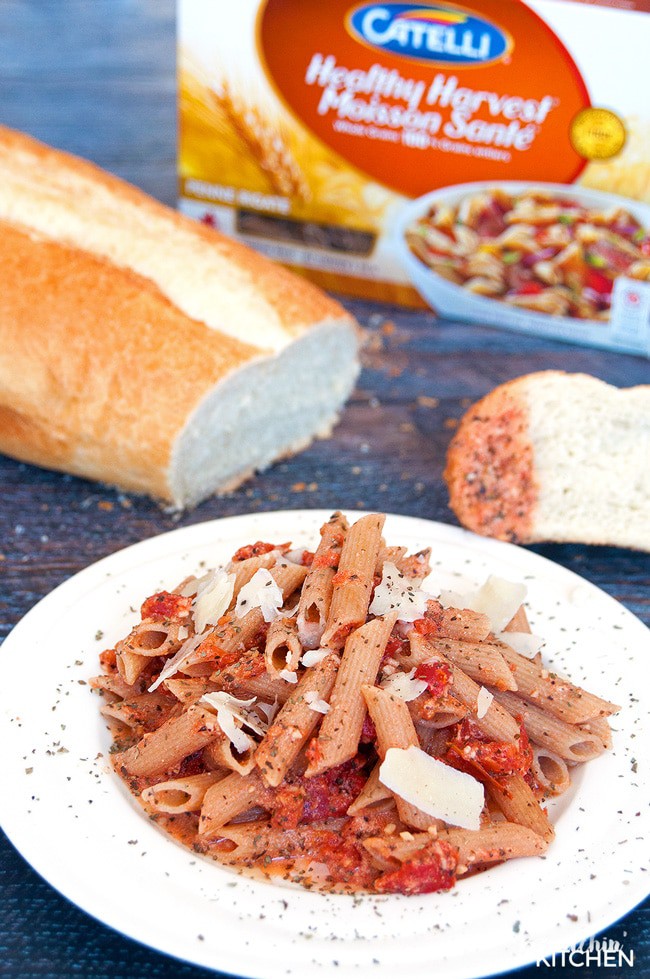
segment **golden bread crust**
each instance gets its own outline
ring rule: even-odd
[[[533,447],[528,434],[528,414],[523,392],[526,379],[521,378],[496,388],[469,409],[463,417],[449,447],[444,475],[449,493],[451,507],[461,524],[479,534],[521,543],[530,541],[538,492],[534,472]]]
[[[221,379],[260,354],[258,350],[197,323],[178,311],[149,281],[80,250],[36,238],[7,225],[0,237],[0,260],[3,270],[3,286],[0,292],[0,343],[12,355],[0,359],[0,450],[28,462],[109,481],[125,488],[168,498],[167,473],[171,448],[180,426],[210,388]]]

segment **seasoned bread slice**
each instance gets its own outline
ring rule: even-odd
[[[316,436],[328,434],[358,375],[358,326],[341,306],[312,285],[248,249],[181,216],[93,166],[0,127],[0,451],[29,462],[99,480],[183,506],[192,505],[212,493],[226,491],[276,459],[305,447]]]
[[[606,544],[650,551],[650,384],[621,390],[588,375],[549,371],[524,376],[496,388],[466,412],[450,445],[445,472],[452,510],[464,526],[483,535],[524,543],[547,541]]]

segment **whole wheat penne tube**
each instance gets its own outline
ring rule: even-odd
[[[179,701],[184,705],[188,706],[193,703],[197,703],[205,693],[217,689],[216,685],[209,679],[200,677],[195,678],[183,677],[177,678],[170,678],[164,682],[164,687]]]
[[[508,624],[505,627],[504,631],[509,632],[514,632],[531,633],[531,630],[526,611],[525,606],[522,604]]]
[[[376,727],[378,752],[382,762],[389,748],[420,747],[418,737],[406,702],[387,691],[375,686],[366,685],[361,688],[371,717]],[[394,795],[395,801],[400,819],[409,826],[427,830],[440,825],[440,821],[422,811],[412,804],[405,801],[399,795]]]
[[[377,762],[373,768],[361,792],[349,807],[347,811],[347,815],[353,815],[370,806],[388,799],[392,799],[392,793],[379,782],[379,774],[380,762]]]
[[[465,873],[474,865],[500,862],[514,858],[539,855],[547,849],[547,841],[527,827],[514,823],[505,821],[486,825],[475,831],[456,828],[441,828],[434,838],[447,842],[459,849],[459,873]],[[397,834],[392,836],[372,837],[364,841],[364,845],[382,868],[387,869],[412,858],[432,840],[431,833],[415,833],[410,839],[404,839]]]
[[[525,826],[541,837],[548,843],[553,840],[555,833],[546,813],[539,804],[532,790],[521,775],[512,775],[498,780],[492,780],[486,784],[486,790],[490,796],[499,807],[509,822]]]
[[[158,692],[134,696],[129,699],[102,707],[101,712],[104,717],[115,719],[129,727],[150,730],[160,727],[178,705],[167,695]]]
[[[200,837],[209,837],[214,835],[235,817],[259,804],[263,805],[268,798],[268,792],[256,770],[245,776],[234,772],[208,789],[203,800],[198,831]]]
[[[468,713],[468,707],[451,694],[440,698],[434,703],[429,703],[426,699],[422,705],[420,697],[408,703],[409,710],[420,737],[420,727],[430,730],[443,729],[463,719]]]
[[[303,825],[287,830],[279,829],[268,822],[256,821],[248,823],[231,824],[219,830],[219,836],[232,841],[236,844],[235,850],[224,854],[226,862],[239,866],[247,865],[263,857],[265,863],[297,865],[306,869],[309,864],[315,862],[314,854],[327,843],[332,844],[336,839],[336,832],[326,827],[307,825]]]
[[[578,725],[581,730],[585,731],[588,735],[598,737],[602,742],[606,750],[612,749],[613,743],[611,726],[607,717],[595,717]]]
[[[203,750],[202,756],[204,764],[213,770],[223,770],[234,771],[243,776],[249,774],[255,766],[254,757],[254,748],[251,747],[242,752],[237,752],[227,737],[222,735],[209,743]]]
[[[276,620],[271,623],[268,629],[264,653],[267,672],[270,676],[274,676],[285,670],[293,671],[297,669],[303,650],[297,631],[296,617],[285,617]]]
[[[334,586],[326,628],[320,641],[323,646],[342,647],[351,632],[365,623],[374,579],[374,572],[381,543],[381,533],[385,518],[384,514],[370,514],[356,521],[348,531],[343,547],[337,573],[333,580]]]
[[[471,642],[481,642],[489,637],[491,630],[491,624],[487,615],[466,609],[445,608],[437,601],[432,599],[428,601],[427,610],[424,618],[427,634],[432,637],[452,639]]]
[[[218,688],[242,699],[248,699],[254,696],[260,701],[270,704],[276,702],[281,705],[285,704],[288,699],[295,690],[296,686],[281,678],[264,674],[243,679],[234,678],[230,681],[224,677],[219,681]]]
[[[279,785],[323,715],[312,708],[306,695],[314,694],[314,699],[329,701],[340,659],[337,653],[332,652],[324,659],[307,670],[266,733],[255,754],[255,761],[267,784],[274,787]]]
[[[494,691],[495,698],[512,716],[522,716],[525,729],[531,741],[555,753],[574,764],[587,761],[601,754],[606,750],[606,746],[600,737],[578,726],[569,724],[557,718],[513,693]]]
[[[327,623],[333,590],[333,580],[339,564],[343,544],[348,528],[348,523],[344,515],[337,510],[320,529],[321,538],[303,585],[300,597],[297,616],[297,625],[299,637],[304,649],[314,649],[319,647]]]
[[[164,781],[151,786],[143,790],[141,797],[148,807],[155,811],[171,814],[178,814],[186,812],[197,812],[201,807],[205,794],[209,788],[228,774],[225,770],[215,771],[208,773],[182,777]]]
[[[513,717],[493,699],[486,712],[480,719],[477,715],[478,707],[477,701],[481,687],[454,663],[439,652],[433,652],[429,642],[413,631],[409,634],[410,644],[417,662],[425,662],[430,659],[445,662],[451,667],[451,691],[455,697],[467,706],[472,715],[472,719],[484,733],[494,740],[517,743],[520,735],[519,725]]]
[[[366,703],[361,691],[364,684],[374,684],[388,639],[396,621],[396,614],[372,620],[353,632],[347,639],[333,689],[329,700],[330,708],[321,725],[316,745],[311,750],[312,760],[305,774],[310,777],[350,760],[357,752],[364,719],[367,712]]]
[[[196,706],[191,706],[182,714],[167,721],[155,731],[144,735],[138,743],[125,751],[114,756],[114,764],[117,769],[127,775],[144,776],[153,775],[167,771],[188,756],[204,747],[214,738],[219,736],[221,732],[215,715],[206,709]]]
[[[501,644],[503,656],[513,669],[518,691],[525,699],[557,717],[570,723],[578,724],[597,717],[610,715],[620,709],[616,705],[588,692],[536,663],[521,656],[505,644]]]
[[[479,684],[494,687],[499,690],[517,690],[517,685],[509,666],[504,658],[498,645],[487,641],[475,643],[445,638],[426,637],[431,649],[442,654],[457,665],[469,676]]]
[[[218,659],[246,651],[254,642],[265,624],[263,614],[260,608],[254,607],[240,618],[234,609],[224,616],[221,624],[211,631],[197,648],[187,662],[188,667],[200,666]],[[299,587],[306,575],[307,569],[303,566],[286,563],[272,568],[270,573],[276,583],[281,590],[285,600]],[[183,672],[190,672],[184,667]]]
[[[172,621],[164,622],[146,620],[137,624],[125,639],[116,645],[116,660],[118,671],[128,684],[133,685],[142,672],[147,667],[149,659],[160,656],[165,657],[172,656],[180,647],[183,641],[179,636],[181,628],[187,629],[186,624]]]
[[[228,565],[227,570],[229,574],[233,574],[235,578],[233,585],[233,598],[231,604],[234,605],[241,589],[249,582],[257,571],[261,569],[270,569],[274,567],[281,556],[281,552],[275,549],[274,550],[239,561],[231,561]]]
[[[546,748],[538,746],[533,746],[533,760],[531,766],[531,771],[537,783],[544,791],[545,795],[559,795],[568,789],[571,781],[566,762],[557,754]]]
[[[375,568],[375,573],[381,576],[384,563],[389,562],[397,566],[397,562],[402,560],[405,556],[407,552],[407,548],[403,546],[389,546],[382,542],[379,549],[377,560]]]
[[[134,685],[128,684],[119,673],[114,673],[110,674],[104,674],[91,678],[88,682],[91,688],[99,691],[112,697],[122,700],[138,695],[144,692],[145,688],[144,684],[136,680]]]
[[[413,580],[421,582],[428,576],[431,570],[430,560],[431,548],[429,547],[410,555],[406,554],[395,559],[394,562],[400,573]]]

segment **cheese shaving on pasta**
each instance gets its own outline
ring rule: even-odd
[[[480,829],[480,818],[484,803],[484,786],[471,776],[447,765],[414,746],[405,749],[389,748],[379,770],[380,781],[389,790],[428,815],[464,829],[476,830]]]
[[[171,677],[181,669],[202,640],[201,635],[195,635],[187,640],[180,648],[164,665],[157,679],[151,685],[148,689],[151,692],[155,691],[161,683]]]
[[[271,622],[279,617],[279,610],[283,603],[282,591],[273,578],[268,569],[261,568],[257,570],[249,582],[241,588],[237,600],[235,611],[235,615],[240,618],[247,614],[252,608],[260,608],[265,622]]]
[[[312,690],[306,692],[304,695],[304,699],[310,708],[312,710],[318,713],[325,714],[329,712],[330,708],[329,704],[327,702],[320,698],[317,691]]]
[[[255,703],[256,697],[246,700],[241,700],[223,691],[216,691],[203,695],[201,701],[216,710],[218,723],[222,731],[231,742],[237,751],[244,752],[253,746],[253,740],[241,729],[244,725],[261,737],[265,734],[268,726],[258,715],[248,709]]]
[[[235,574],[229,574],[222,568],[217,568],[200,580],[196,597],[193,603],[193,614],[196,633],[202,634],[207,625],[216,625],[219,620],[229,607],[234,594]]]
[[[486,714],[494,698],[492,693],[481,685],[477,698],[477,710],[476,715],[478,719],[482,719]]]
[[[427,688],[427,684],[426,680],[415,678],[415,667],[408,673],[398,671],[381,681],[381,687],[394,695],[407,702],[414,700],[424,692]]]
[[[330,654],[331,650],[327,649],[314,649],[316,650],[311,650],[304,653],[300,661],[302,665],[308,668],[320,662]]]
[[[526,658],[532,659],[541,649],[544,643],[544,640],[529,633],[521,632],[501,632],[496,634],[497,638],[508,645],[518,653]]]
[[[289,669],[284,669],[279,672],[279,676],[287,682],[293,684],[297,684],[298,680],[297,672],[288,670]]]
[[[375,589],[373,600],[368,611],[373,615],[380,616],[396,611],[399,621],[412,622],[423,617],[427,608],[427,602],[430,596],[421,589],[415,586],[411,579],[407,578],[392,562],[384,562],[382,570],[382,579]]]
[[[490,620],[493,632],[497,633],[503,631],[516,613],[525,599],[527,589],[525,585],[511,582],[492,574],[479,589],[462,594],[452,591],[441,591],[440,596],[440,602],[447,607],[472,610],[487,615]]]

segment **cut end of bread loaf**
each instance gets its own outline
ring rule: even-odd
[[[620,390],[588,375],[550,371],[525,376],[497,388],[467,411],[450,446],[445,473],[452,508],[462,525],[482,535],[523,543],[547,541],[603,544],[650,550],[650,385]]]
[[[169,497],[178,508],[192,506],[211,494],[231,491],[254,472],[263,470],[276,460],[304,449],[316,438],[328,436],[337,420],[340,409],[352,391],[358,374],[357,339],[347,324],[332,322],[315,327],[275,357],[263,357],[229,376],[205,397],[188,421],[176,442],[168,475]]]

